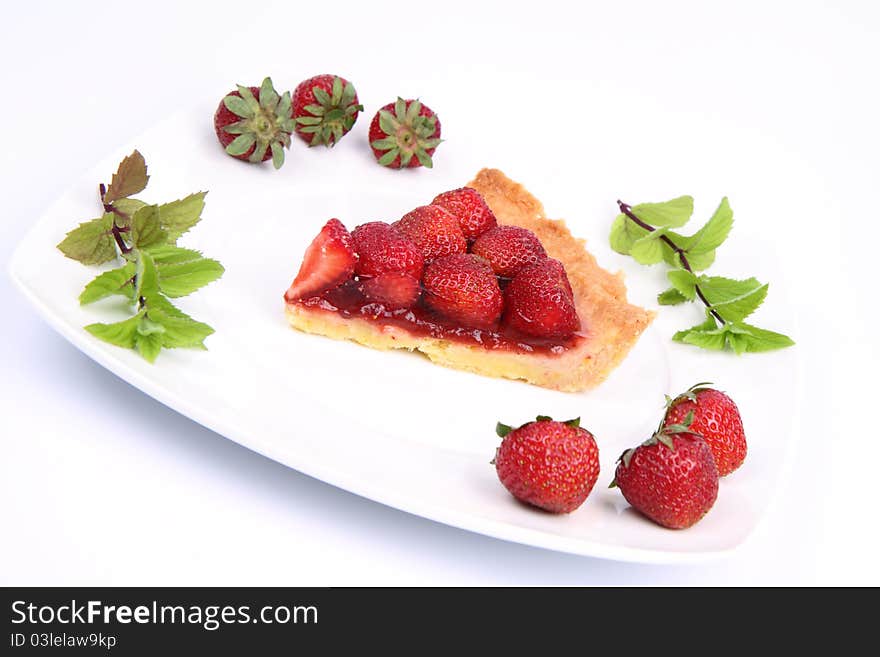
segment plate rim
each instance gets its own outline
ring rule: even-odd
[[[587,538],[558,535],[459,510],[451,510],[414,498],[397,497],[361,478],[286,453],[282,459],[269,447],[256,445],[234,427],[213,421],[194,404],[141,373],[88,338],[88,334],[75,327],[39,297],[37,290],[30,286],[23,275],[23,263],[42,224],[49,222],[52,208],[71,196],[78,186],[75,180],[44,209],[40,216],[18,241],[5,268],[14,285],[47,324],[75,348],[112,374],[176,412],[232,442],[323,483],[417,517],[499,540],[585,557],[633,563],[677,565],[705,563],[732,556],[748,544],[778,503],[783,488],[792,477],[794,449],[805,391],[801,349],[794,347],[795,378],[797,389],[794,395],[793,422],[789,425],[782,452],[782,465],[773,476],[767,492],[769,499],[756,510],[754,520],[746,531],[721,549],[669,550],[603,543]],[[158,126],[188,113],[180,110],[147,129],[143,134],[148,134]],[[789,311],[793,331],[799,326],[799,314],[795,305]],[[790,289],[789,280],[782,278],[784,290]],[[100,164],[105,158],[86,170],[85,174]]]

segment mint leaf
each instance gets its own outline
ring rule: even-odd
[[[716,277],[700,276],[698,280],[700,288],[713,309],[721,315],[726,321],[733,322],[741,321],[755,311],[763,302],[767,295],[769,286],[761,283],[755,278],[738,280],[722,277]]]
[[[680,227],[687,223],[693,213],[693,198],[689,196],[683,196],[661,203],[644,203],[631,207],[632,212],[643,221],[653,226],[660,226],[673,228]]]
[[[204,258],[200,251],[166,244],[161,244],[147,249],[154,261],[159,266],[170,264],[188,262]]]
[[[56,246],[65,256],[87,265],[101,264],[115,258],[117,254],[115,242],[111,232],[114,217],[113,213],[106,213],[101,217],[81,224],[76,228],[67,233],[66,237]]]
[[[676,251],[665,242],[663,244],[663,258],[666,263],[675,268],[681,268],[683,265]],[[671,230],[667,230],[666,235],[674,244],[683,248],[683,245],[687,243],[687,238]]]
[[[219,278],[224,272],[223,266],[216,260],[205,258],[172,264],[164,264],[159,267],[159,288],[164,295],[174,298],[187,295]]]
[[[690,344],[705,349],[719,351],[723,351],[727,345],[727,338],[722,332],[712,331],[686,331],[683,335],[675,334],[674,339],[685,344]]]
[[[729,348],[739,355],[748,352],[753,353],[764,352],[784,348],[795,344],[791,338],[782,334],[766,330],[741,322],[729,322],[719,327],[707,310],[707,320],[701,324],[676,333],[673,337],[674,341],[713,350],[722,350]]]
[[[686,247],[689,256],[707,253],[716,249],[725,241],[729,234],[733,224],[733,212],[726,197],[724,197],[715,212],[706,224],[691,237]]]
[[[716,255],[716,250],[711,250],[703,253],[692,253],[688,250],[686,256],[688,260],[688,263],[693,271],[702,271],[709,268],[714,263]]]
[[[726,339],[723,329],[719,329],[714,319],[707,311],[707,318],[703,323],[682,331],[675,333],[672,339],[677,342],[694,345],[702,348],[720,351],[724,349],[726,345]]]
[[[610,245],[613,250],[624,255],[630,255],[631,250],[636,241],[649,234],[649,232],[628,219],[625,214],[619,214],[615,219],[612,225],[610,237]]]
[[[79,298],[80,305],[85,305],[114,294],[119,294],[133,299],[134,288],[131,284],[135,273],[135,264],[128,263],[122,267],[104,272],[87,284]]]
[[[207,192],[198,192],[181,199],[160,205],[158,209],[159,213],[159,222],[168,235],[168,240],[173,242],[199,222],[205,204],[204,199]]]
[[[138,210],[147,205],[144,201],[132,198],[125,198],[117,200],[113,204],[114,208],[131,218]],[[122,226],[125,222],[117,214],[117,225]]]
[[[783,334],[763,329],[741,322],[734,325],[745,332],[737,334],[737,339],[743,347],[744,351],[755,353],[770,351],[792,346],[796,343],[791,338]]]
[[[138,325],[143,315],[143,311],[136,315],[126,320],[109,324],[99,323],[91,324],[85,327],[86,330],[96,337],[114,345],[126,348],[134,348]]]
[[[164,323],[164,319],[160,319],[160,317],[174,317],[184,319],[192,319],[176,307],[166,298],[159,293],[155,293],[145,297],[145,304],[149,307],[151,316],[157,321]],[[154,314],[157,312],[161,314],[158,315]]]
[[[659,238],[662,233],[660,230],[648,234],[637,240],[631,247],[630,254],[639,264],[650,265],[658,263],[663,260],[663,244]]]
[[[138,324],[137,331],[140,335],[150,335],[156,333],[162,334],[166,331],[165,327],[161,324],[150,319],[148,315],[144,315],[141,319],[140,323]]]
[[[134,346],[140,355],[152,364],[160,352],[162,347],[162,332],[150,332],[145,334],[140,332],[136,332],[134,338]]]
[[[104,195],[103,202],[109,204],[120,199],[136,194],[145,189],[149,178],[145,161],[139,151],[135,150],[120,163],[116,173],[112,177],[111,183]]]
[[[161,227],[159,219],[159,210],[157,205],[146,205],[141,208],[133,215],[131,225],[131,240],[135,247],[142,249],[147,247],[165,242],[168,237],[168,233]]]
[[[171,348],[176,347],[205,349],[204,339],[215,332],[212,328],[206,324],[196,321],[175,307],[162,296],[147,297],[148,316],[154,321],[161,324],[164,328],[162,339],[163,346]]]
[[[146,252],[138,252],[136,264],[136,284],[134,298],[138,298],[147,296],[157,294],[159,290],[158,277],[156,266],[151,256]]]
[[[667,277],[674,289],[678,291],[684,298],[691,301],[695,299],[696,295],[696,291],[695,287],[697,280],[695,275],[683,269],[676,269],[667,272]]]
[[[94,336],[115,345],[135,350],[150,362],[154,361],[163,347],[188,347],[205,349],[204,339],[215,331],[209,326],[195,320],[176,308],[165,296],[183,296],[219,278],[225,271],[218,261],[206,258],[198,251],[175,246],[176,239],[200,221],[206,192],[199,192],[162,205],[151,205],[130,196],[143,190],[149,180],[144,159],[137,150],[121,162],[108,187],[100,186],[101,205],[108,211],[103,216],[82,224],[67,234],[58,247],[66,256],[88,264],[100,264],[121,255],[124,261],[122,265],[98,275],[87,284],[79,296],[80,303],[84,305],[112,295],[123,295],[137,306],[134,316],[120,322],[90,324],[85,328]],[[290,97],[288,92],[279,100],[272,90],[263,101],[271,101],[289,113]],[[248,88],[238,87],[242,102],[255,107],[257,102]]]
[[[650,203],[633,206],[617,201],[623,214],[618,214],[612,223],[609,241],[615,251],[630,255],[639,263],[649,265],[664,261],[674,269],[666,273],[672,287],[658,293],[657,300],[660,305],[677,305],[698,299],[707,308],[705,323],[674,333],[673,340],[713,350],[731,349],[738,354],[751,351],[767,351],[795,344],[786,336],[747,325],[742,321],[761,306],[770,287],[754,278],[739,280],[716,276],[696,275],[714,263],[717,249],[727,238],[733,226],[733,213],[727,198],[723,198],[710,219],[693,235],[685,236],[671,230],[687,223],[693,211],[693,199],[687,195],[664,203]]]
[[[657,300],[660,305],[678,305],[689,300],[681,294],[676,288],[670,288],[658,294]]]

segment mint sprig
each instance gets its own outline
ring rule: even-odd
[[[619,253],[632,256],[639,264],[652,265],[664,262],[673,268],[666,273],[671,286],[658,295],[660,305],[675,305],[698,300],[705,306],[706,318],[704,322],[673,335],[673,340],[711,350],[731,350],[737,353],[770,351],[795,344],[788,336],[748,324],[743,321],[757,310],[765,300],[769,286],[752,277],[742,280],[696,273],[705,270],[714,263],[717,248],[727,239],[733,224],[733,212],[725,196],[709,220],[694,234],[686,236],[671,230],[685,226],[693,213],[693,199],[689,196],[682,196],[663,203],[647,203],[633,206],[617,201],[621,212],[614,220],[609,238],[611,247]]]
[[[188,316],[173,305],[169,299],[183,297],[216,280],[223,274],[224,268],[218,261],[205,257],[198,251],[178,246],[176,240],[200,221],[206,192],[199,192],[165,204],[150,204],[131,196],[145,190],[149,178],[144,157],[136,150],[121,162],[109,185],[100,184],[99,191],[103,215],[71,230],[58,246],[64,255],[87,265],[97,265],[117,260],[118,267],[102,272],[86,285],[78,299],[83,306],[114,295],[122,296],[131,305],[133,316],[120,322],[91,324],[85,327],[93,336],[118,346],[135,350],[149,362],[153,362],[163,348],[205,348],[204,340],[215,331],[211,327]]]

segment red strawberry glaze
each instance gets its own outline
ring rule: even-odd
[[[293,302],[314,311],[318,310],[339,315],[347,319],[359,318],[374,322],[377,326],[390,325],[404,329],[417,336],[439,338],[493,350],[497,349],[521,353],[538,353],[548,355],[560,355],[582,343],[588,337],[579,332],[567,337],[550,339],[525,335],[503,325],[491,330],[457,327],[426,306],[423,300],[408,310],[388,310],[380,304],[371,302],[363,293],[357,281],[351,280],[338,287],[311,298]]]

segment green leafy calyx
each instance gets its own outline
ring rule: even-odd
[[[544,415],[538,415],[533,422],[528,422],[515,428],[500,422],[496,423],[496,434],[503,438],[507,436],[511,432],[535,422],[550,422],[554,421],[552,417]],[[561,423],[573,428],[580,428],[581,417],[579,417],[562,422]]]
[[[365,108],[357,102],[356,90],[352,84],[337,76],[333,78],[330,94],[320,86],[313,86],[312,91],[316,102],[297,109],[297,115],[295,119],[297,132],[302,135],[310,135],[309,146],[323,145],[333,147],[354,125],[360,112]]]
[[[674,437],[679,434],[690,434],[699,438],[703,437],[701,434],[690,429],[694,419],[694,412],[690,410],[680,423],[672,424],[668,426],[663,426],[664,422],[662,420],[660,427],[646,440],[639,447],[626,449],[620,456],[617,461],[622,464],[624,468],[629,468],[632,460],[637,450],[641,447],[648,447],[660,444],[671,450],[675,451]],[[617,486],[616,478],[610,483],[609,488],[613,488]]]
[[[424,167],[430,168],[434,165],[428,151],[437,147],[443,140],[433,137],[437,127],[436,116],[421,116],[422,106],[419,100],[406,100],[398,98],[392,111],[379,110],[379,127],[386,136],[371,142],[371,146],[376,150],[383,153],[377,162],[385,166],[391,166],[399,156],[400,168],[408,167],[414,156]]]
[[[262,162],[266,153],[271,151],[273,164],[277,170],[284,164],[284,148],[290,147],[290,135],[296,126],[291,116],[291,99],[289,91],[279,96],[268,76],[262,83],[257,98],[248,87],[237,85],[237,94],[230,94],[223,98],[224,107],[241,119],[224,127],[223,131],[236,136],[226,147],[226,153],[235,156],[241,156],[253,149],[247,160],[253,163]]]
[[[713,384],[710,382],[700,382],[692,386],[685,391],[673,398],[668,395],[665,396],[665,410],[670,410],[678,401],[687,400],[696,403],[697,401],[697,394],[702,391],[710,389]]]

